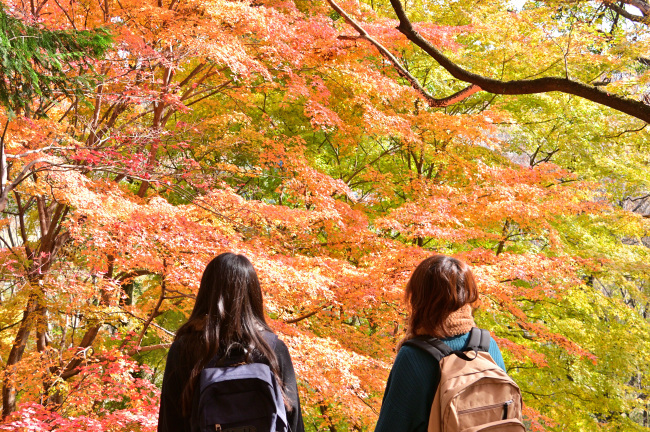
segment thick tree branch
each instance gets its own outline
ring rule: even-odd
[[[329,306],[329,303],[324,303],[311,311],[293,319],[285,320],[285,323],[289,324],[296,323],[317,314],[318,313],[328,306]]]
[[[622,7],[617,4],[612,2],[607,1],[603,3],[605,6],[623,17],[632,21],[642,23],[649,24],[650,22],[647,16],[643,16],[635,15],[629,12],[623,7]]]
[[[360,34],[360,38],[365,39],[377,48],[381,55],[391,63],[400,75],[408,81],[414,89],[416,89],[431,107],[446,107],[456,103],[464,99],[481,90],[478,85],[473,84],[468,87],[457,92],[450,96],[440,99],[436,98],[426,91],[419,82],[399,61],[395,56],[382,45],[368,34],[364,28],[355,21],[342,9],[332,0],[327,0],[331,7],[344,18],[346,22],[356,30]]]
[[[471,72],[461,67],[446,56],[417,32],[408,18],[400,0],[389,0],[398,18],[400,23],[397,29],[435,60],[453,76],[458,79],[478,86],[483,90],[494,94],[511,95],[520,95],[551,92],[555,91],[575,95],[619,111],[640,119],[646,122],[650,122],[650,106],[642,102],[612,94],[592,86],[565,78],[553,77],[507,81],[503,81],[479,75]]]
[[[636,7],[646,18],[650,12],[650,3],[644,0],[617,0],[624,4]],[[604,4],[608,6],[614,3],[612,0],[604,0]]]
[[[33,293],[29,297],[27,305],[23,312],[23,317],[13,343],[12,348],[6,362],[5,375],[2,391],[2,418],[5,418],[15,411],[16,405],[16,388],[12,376],[15,372],[14,366],[21,360],[31,332],[33,321],[32,316],[37,308],[37,295]]]

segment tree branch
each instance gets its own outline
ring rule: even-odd
[[[50,163],[50,161],[46,159],[37,159],[28,163],[18,175],[12,182],[7,184],[1,192],[0,190],[0,212],[5,210],[7,205],[8,197],[9,193],[21,183],[31,175],[30,171],[33,166],[39,163],[43,162]]]
[[[440,99],[436,98],[426,91],[419,82],[399,61],[395,56],[382,45],[368,34],[366,30],[357,23],[342,9],[332,0],[327,0],[331,7],[344,18],[346,22],[350,25],[360,34],[360,38],[365,39],[377,48],[381,55],[391,63],[400,75],[408,81],[411,85],[427,102],[432,107],[446,107],[456,103],[464,99],[481,90],[480,86],[473,84],[468,87],[457,92],[450,96]]]
[[[4,192],[4,185],[8,178],[8,170],[5,151],[5,138],[9,123],[9,120],[7,120],[1,137],[0,138],[0,196],[8,196],[8,192],[6,195]]]
[[[163,259],[163,265],[164,269],[161,278],[162,278],[161,285],[161,292],[158,300],[154,308],[151,312],[147,320],[144,324],[138,339],[137,344],[135,349],[138,350],[147,331],[153,320],[160,314],[159,310],[162,304],[166,297],[166,272],[167,265],[165,259]]]
[[[643,16],[635,15],[629,12],[623,7],[609,1],[605,1],[603,4],[608,8],[627,19],[636,22],[642,23],[649,24],[648,16]]]
[[[643,0],[615,0],[620,2],[620,3],[629,5],[634,7],[638,9],[642,13],[643,17],[647,19],[648,14],[650,14],[650,5],[647,1]],[[603,4],[607,7],[611,7],[609,6],[616,3],[612,0],[603,0]],[[637,17],[641,18],[638,15]],[[626,15],[620,14],[624,16]]]
[[[161,343],[163,344],[159,344],[147,346],[144,347],[140,346],[129,351],[126,354],[130,356],[133,356],[139,353],[148,352],[160,349],[165,349],[170,347],[172,343]]]
[[[296,323],[303,320],[308,318],[318,313],[328,306],[328,304],[322,304],[315,309],[307,313],[295,318],[287,320],[285,320],[285,323],[289,324]]]
[[[650,106],[636,100],[619,96],[582,83],[565,78],[556,77],[503,81],[479,75],[463,68],[447,57],[433,45],[421,36],[414,28],[407,16],[400,0],[389,0],[398,18],[400,23],[397,29],[435,60],[455,78],[478,86],[483,90],[494,94],[511,95],[520,95],[551,92],[555,91],[575,95],[638,118],[646,122],[650,122]]]

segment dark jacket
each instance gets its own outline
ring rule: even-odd
[[[182,416],[181,395],[190,373],[190,368],[184,364],[182,339],[176,341],[171,345],[168,355],[163,380],[158,426],[158,432],[191,432],[190,425],[190,417]],[[295,374],[289,352],[284,342],[278,339],[274,342],[275,336],[269,332],[264,332],[264,339],[273,348],[278,362],[280,379],[282,380],[290,409],[287,413],[288,422],[292,432],[304,432],[304,426],[302,418]]]
[[[427,432],[431,407],[440,379],[440,367],[438,362],[429,354],[417,348],[409,346],[402,346],[397,355],[388,379],[380,412],[375,432]],[[470,332],[441,340],[454,350],[461,350],[466,346]],[[505,370],[502,354],[492,338],[488,349],[490,354],[498,366]]]

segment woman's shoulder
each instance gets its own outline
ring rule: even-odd
[[[194,332],[190,333],[177,334],[169,347],[169,355],[174,355],[192,348],[190,347],[196,347],[196,343],[199,338],[198,338]]]
[[[439,368],[438,363],[433,356],[417,347],[406,345],[401,345],[391,369],[391,376],[393,376],[393,381],[406,382],[413,384],[424,382],[429,382],[439,378]]]
[[[435,359],[428,353],[418,347],[407,345],[402,345],[397,354],[394,364],[408,368],[428,368]]]
[[[262,336],[266,343],[270,345],[271,347],[277,343],[280,340],[278,336],[272,331],[268,329],[264,329],[260,331],[260,332]]]
[[[182,351],[183,343],[182,338],[175,338],[172,342],[169,347],[168,355],[168,359],[170,357],[175,358],[178,354],[178,353]]]
[[[288,356],[289,354],[288,348],[284,341],[278,337],[275,333],[269,330],[265,330],[261,333],[265,341],[269,346],[271,350],[275,352],[276,356]]]

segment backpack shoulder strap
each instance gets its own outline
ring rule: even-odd
[[[430,337],[422,336],[418,336],[418,337],[405,341],[403,345],[416,347],[430,354],[439,362],[445,357],[449,355],[453,352],[447,345],[438,339]]]
[[[470,335],[466,346],[465,351],[481,351],[488,352],[491,338],[490,333],[488,330],[473,327],[470,332]]]

